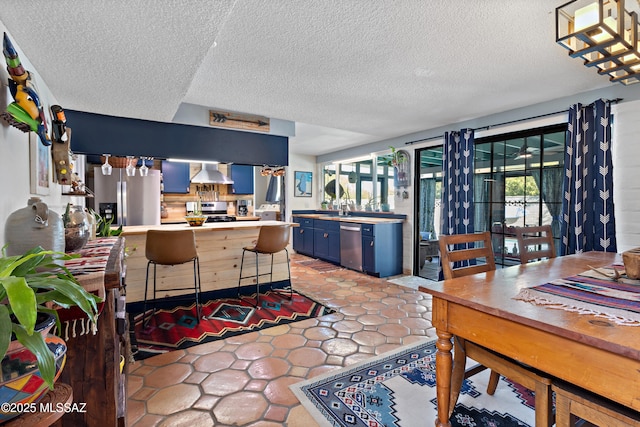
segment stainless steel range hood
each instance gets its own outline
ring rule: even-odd
[[[201,171],[196,174],[191,180],[192,183],[221,184],[232,184],[235,182],[218,170],[218,165],[210,163],[202,163],[202,167]]]

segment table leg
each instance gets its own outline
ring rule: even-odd
[[[451,384],[449,406],[449,418],[450,418],[457,402],[462,385],[466,375],[466,357],[465,340],[459,337],[455,336],[453,346],[454,351]]]
[[[437,349],[436,356],[436,381],[437,403],[437,411],[438,415],[435,423],[436,427],[451,427],[449,420],[452,369],[453,361],[451,351],[453,346],[451,340],[452,334],[440,330],[436,330],[438,338],[436,344]]]

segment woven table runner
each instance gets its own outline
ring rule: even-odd
[[[65,260],[65,266],[85,290],[98,296],[103,299],[105,298],[104,280],[106,268],[111,251],[118,238],[106,237],[91,240],[80,250],[74,253],[80,254],[79,258]],[[71,337],[97,332],[97,325],[81,310],[77,307],[72,307],[68,309],[61,308],[57,309],[62,328],[61,335],[67,341]],[[98,312],[101,312],[104,303],[98,303]]]
[[[631,326],[640,326],[640,281],[627,278],[624,274],[624,266],[620,264],[615,264],[610,266],[586,271],[577,275],[557,280],[541,285],[523,289],[514,299],[525,301],[551,308],[564,310],[603,317],[617,324]],[[613,279],[615,269],[621,276],[617,279]]]

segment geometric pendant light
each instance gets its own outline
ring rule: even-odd
[[[636,13],[625,10],[624,5],[624,0],[575,0],[556,8],[556,42],[568,49],[571,57],[583,59],[585,66],[592,67],[601,75],[608,75],[611,82],[618,82],[625,85],[640,82],[640,46],[638,42],[638,17]]]

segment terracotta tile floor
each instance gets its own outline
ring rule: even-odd
[[[336,313],[287,325],[282,325],[153,357],[128,365],[128,425],[132,427],[155,426],[237,426],[270,427],[286,425],[290,427],[312,427],[317,425],[289,389],[289,385],[363,360],[426,336],[435,337],[435,330],[431,324],[431,298],[410,288],[348,270],[321,273],[297,263],[310,258],[292,253],[292,282],[295,289],[334,309]]]

